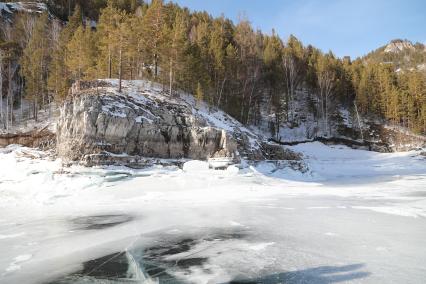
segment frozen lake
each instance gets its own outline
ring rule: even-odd
[[[45,153],[14,146],[0,150],[0,283],[424,283],[426,277],[426,159],[417,152],[385,154],[350,149],[344,146],[326,146],[320,143],[309,143],[291,147],[304,154],[309,171],[303,174],[289,169],[277,170],[268,162],[242,169],[232,166],[224,171],[211,171],[204,162],[188,162],[183,169],[172,167],[158,167],[142,170],[123,168],[62,168],[60,162],[49,160]]]

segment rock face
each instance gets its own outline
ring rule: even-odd
[[[12,144],[17,144],[22,145],[28,147],[39,148],[44,150],[49,149],[53,149],[55,145],[56,140],[55,138],[55,134],[47,129],[42,129],[40,130],[35,130],[23,133],[0,134],[0,147],[5,147]]]
[[[195,114],[192,107],[177,99],[167,96],[157,89],[146,91],[142,86],[135,83],[127,82],[121,94],[117,93],[116,87],[104,81],[92,83],[78,84],[73,86],[70,96],[63,105],[57,127],[57,150],[59,157],[66,161],[99,161],[94,163],[99,163],[103,156],[107,160],[115,156],[120,159],[127,156],[138,157],[149,157],[173,159],[187,158],[205,160],[211,157],[224,157],[237,158],[236,142],[227,131],[210,125],[201,117]]]
[[[35,2],[35,1],[29,2],[31,1],[25,2],[26,1],[22,2],[10,3],[0,2],[0,16],[10,21],[10,20],[15,14],[20,13],[37,14],[41,14],[44,12],[48,11],[47,5],[44,3]]]
[[[422,135],[416,135],[405,129],[391,126],[385,124],[385,121],[381,124],[374,121],[363,120],[362,136],[359,128],[354,127],[340,126],[339,131],[340,137],[329,140],[337,140],[336,143],[345,144],[354,148],[359,148],[367,150],[386,153],[387,152],[410,151],[426,147],[426,137]],[[346,139],[348,143],[345,143],[341,138]],[[326,143],[328,141],[320,141]],[[361,137],[365,138],[362,141]]]
[[[415,49],[412,43],[406,40],[393,40],[387,45],[384,51],[386,53],[397,53],[401,52],[405,50],[415,50]]]

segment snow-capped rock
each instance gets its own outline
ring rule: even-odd
[[[92,85],[86,86],[75,85],[72,94],[62,108],[57,130],[57,148],[59,156],[66,160],[93,159],[94,155],[121,156],[125,155],[164,158],[184,158],[205,160],[211,157],[237,157],[237,151],[236,142],[225,129],[215,127],[200,116],[193,112],[192,107],[184,102],[168,96],[159,89],[147,87],[144,82],[126,82],[122,93],[118,93],[114,82],[99,81],[102,87],[96,88]]]

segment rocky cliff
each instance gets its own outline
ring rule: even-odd
[[[57,123],[57,154],[65,163],[80,162],[87,165],[118,164],[122,165],[143,166],[162,159],[195,159],[202,160],[216,158],[222,161],[257,160],[281,160],[300,161],[302,156],[273,142],[268,142],[265,136],[243,126],[239,122],[220,110],[210,108],[207,104],[195,101],[191,95],[181,93],[173,97],[162,91],[161,86],[150,82],[140,81],[125,81],[122,92],[118,94],[117,81],[111,80],[97,80],[99,81],[79,82],[74,84],[67,99],[61,109],[61,113]]]
[[[118,93],[113,82],[99,81],[93,82],[80,83],[73,86],[71,94],[62,108],[57,128],[57,147],[58,155],[65,160],[70,161],[82,160],[87,162],[115,156],[151,157],[173,159],[186,158],[204,160],[213,157],[237,158],[237,148],[235,140],[225,130],[211,125],[200,116],[195,114],[191,106],[176,98],[169,97],[154,87],[145,89],[149,83],[141,82],[126,82],[122,93]]]

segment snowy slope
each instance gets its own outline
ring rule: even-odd
[[[409,129],[401,127],[394,127],[390,125],[384,120],[377,119],[376,117],[360,116],[354,106],[335,105],[329,112],[328,127],[316,109],[318,109],[318,97],[314,94],[309,93],[306,89],[296,90],[296,95],[291,107],[292,110],[289,116],[289,122],[283,122],[281,123],[278,135],[271,133],[270,123],[275,121],[275,117],[268,117],[269,110],[265,107],[269,104],[265,104],[262,110],[263,119],[258,127],[264,137],[272,138],[284,144],[291,144],[318,140],[323,141],[328,139],[331,144],[335,141],[344,142],[348,145],[359,148],[370,149],[374,151],[407,151],[426,146],[426,137],[412,133]]]

